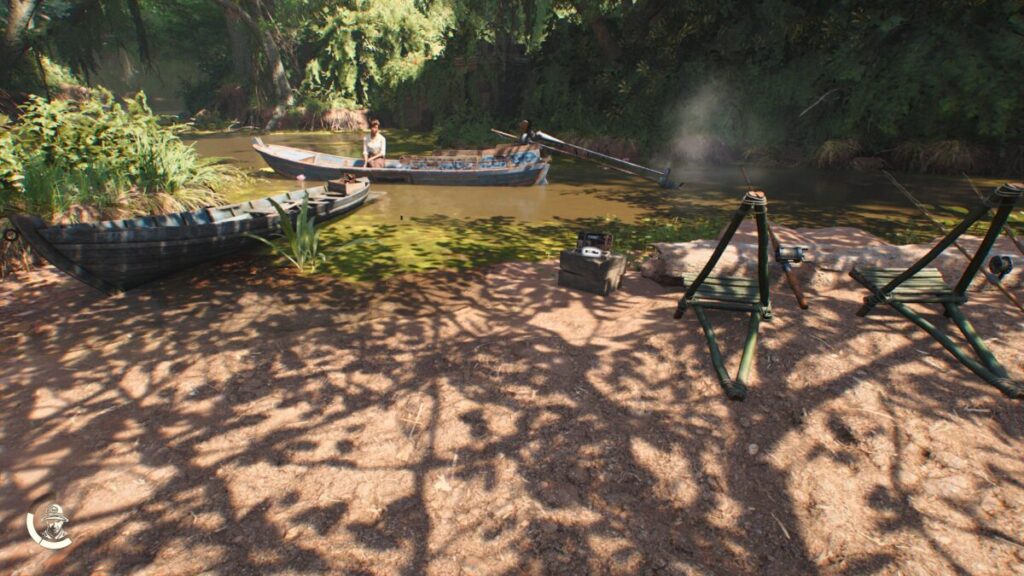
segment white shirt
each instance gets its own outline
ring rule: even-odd
[[[386,140],[382,134],[379,131],[375,137],[369,134],[364,137],[363,144],[363,153],[366,157],[379,155],[386,156]]]

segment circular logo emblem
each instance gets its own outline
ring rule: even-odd
[[[38,528],[36,524],[36,515],[30,511],[26,516],[26,524],[30,537],[38,544],[46,549],[55,550],[63,549],[72,543],[65,530],[65,526],[69,521],[61,506],[55,503],[47,503]]]

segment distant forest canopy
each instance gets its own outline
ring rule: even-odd
[[[313,118],[335,108],[368,108],[390,126],[436,131],[441,141],[464,142],[483,137],[489,125],[509,126],[523,116],[548,131],[629,139],[649,151],[672,149],[683,156],[814,154],[823,165],[861,155],[888,155],[925,170],[931,156],[962,151],[989,170],[1014,168],[1020,163],[1024,140],[1024,0],[821,1],[569,0],[5,0],[0,87],[11,95],[46,92],[44,85],[93,81],[99,60],[115,53],[148,67],[172,60],[191,62],[196,73],[181,91],[188,110],[265,126],[290,117]]]

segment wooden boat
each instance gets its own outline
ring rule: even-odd
[[[373,182],[395,182],[424,185],[511,186],[528,186],[546,183],[546,177],[550,164],[540,156],[540,148],[536,145],[514,145],[481,150],[442,151],[428,156],[408,156],[397,159],[385,159],[385,168],[369,168],[364,166],[362,159],[327,154],[280,145],[264,144],[260,138],[254,138],[253,147],[274,171],[286,177],[294,178],[300,175],[311,181],[326,181],[348,175],[367,177]]]
[[[366,200],[369,193],[369,180],[360,179],[349,182],[290,192],[249,202],[157,216],[148,216],[129,219],[65,225],[49,225],[35,215],[13,215],[10,220],[35,252],[63,271],[87,284],[110,294],[127,290],[179,270],[222,257],[256,245],[258,241],[244,234],[268,237],[281,233],[281,218],[270,202],[271,197],[282,206],[295,223],[304,195],[309,194],[309,212],[319,224],[357,210]]]

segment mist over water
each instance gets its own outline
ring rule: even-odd
[[[721,133],[732,111],[727,104],[730,95],[725,82],[711,81],[701,86],[695,94],[682,101],[672,114],[670,121],[674,128],[671,143],[672,160],[683,165],[703,165],[720,163],[731,159],[731,154],[725,143]]]

